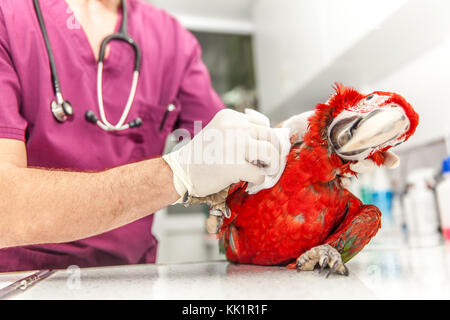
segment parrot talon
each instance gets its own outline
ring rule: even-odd
[[[344,271],[343,275],[345,276],[349,276],[349,272],[348,268],[344,265]]]
[[[229,219],[231,216],[231,212],[227,204],[225,203],[227,202],[224,203],[225,209],[223,213],[223,214],[225,217],[225,218]]]
[[[319,273],[322,273],[326,266],[328,265],[329,259],[326,255],[325,257],[321,259],[321,262],[319,262],[320,269]]]
[[[340,253],[334,248],[327,244],[315,247],[307,251],[300,256],[297,260],[296,264],[299,271],[311,271],[317,268],[320,268],[318,273],[322,273],[325,268],[329,267],[330,269],[326,276],[327,279],[331,273],[335,273],[343,275],[348,275],[348,270],[342,261]]]
[[[335,261],[331,267],[325,278],[328,278],[331,274],[336,272],[337,264],[338,266],[338,261]]]
[[[304,263],[301,262],[299,258],[296,263],[297,269],[299,271],[301,271],[304,264]]]

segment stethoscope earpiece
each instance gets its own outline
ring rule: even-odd
[[[89,122],[94,123],[92,124],[96,124],[98,120],[97,116],[95,115],[93,111],[90,110],[85,113],[85,119]]]
[[[134,120],[124,125],[119,126],[121,127],[115,126],[109,127],[99,120],[98,118],[93,111],[90,110],[85,113],[85,119],[89,122],[97,125],[106,131],[120,131],[132,128],[137,128],[141,126],[142,124],[142,120],[141,118],[137,118]]]
[[[140,118],[136,118],[136,119],[128,123],[129,128],[137,128],[141,126],[142,124],[142,119]]]

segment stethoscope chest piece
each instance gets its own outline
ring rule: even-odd
[[[51,110],[53,115],[58,122],[62,122],[66,121],[69,117],[73,116],[73,108],[71,104],[71,103],[66,100],[60,103],[56,101],[52,101],[51,106]]]

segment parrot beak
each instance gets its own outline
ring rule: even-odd
[[[352,112],[345,113],[342,119],[336,118],[330,129],[329,136],[332,144],[338,155],[347,160],[361,160],[365,158],[379,147],[392,146],[401,142],[398,138],[408,131],[410,123],[402,108],[396,105],[390,105],[385,107],[377,108],[365,114],[359,114]]]

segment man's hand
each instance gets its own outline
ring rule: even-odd
[[[172,169],[174,186],[181,198],[185,197],[186,191],[190,196],[199,197],[204,197],[218,192],[239,181],[244,181],[259,184],[263,182],[266,175],[276,172],[280,165],[280,141],[272,129],[245,114],[228,109],[225,109],[217,113],[210,123],[191,141],[177,151],[167,154],[163,158]]]
[[[302,141],[303,137],[307,130],[308,126],[308,121],[309,117],[313,115],[315,111],[309,111],[296,115],[295,115],[281,123],[279,126],[290,129],[290,134],[293,139],[297,141]],[[366,159],[357,162],[350,165],[350,169],[355,172],[360,173],[365,173],[369,172],[377,166],[372,160]],[[383,165],[388,168],[393,169],[398,167],[400,163],[399,157],[394,153],[388,150],[385,154],[385,161]]]

